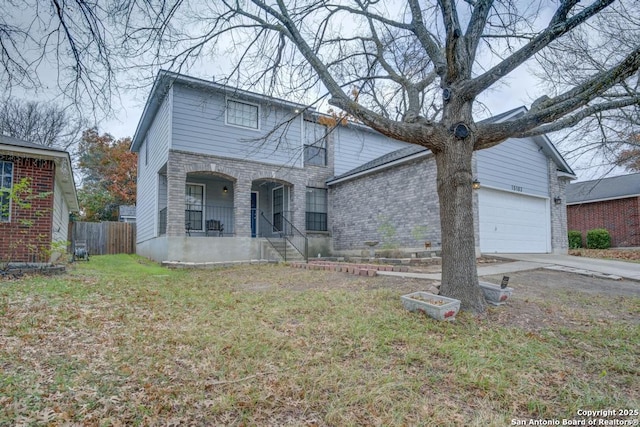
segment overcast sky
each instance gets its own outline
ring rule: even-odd
[[[493,115],[524,105],[528,107],[539,91],[536,87],[536,80],[532,78],[530,72],[524,67],[520,67],[509,75],[503,82],[482,95],[479,99],[489,108]],[[121,94],[121,101],[114,99],[114,108],[118,117],[112,119],[104,120],[100,125],[100,130],[109,133],[117,137],[133,136],[144,107],[144,103],[151,89],[150,86],[145,88],[136,90],[123,90]],[[211,76],[193,69],[188,75],[204,78],[211,78]]]
[[[515,70],[509,75],[480,96],[478,100],[487,106],[492,116],[523,105],[529,107],[532,101],[543,93],[538,86],[529,66],[525,64]],[[135,89],[120,88],[118,98],[114,97],[112,103],[113,117],[101,120],[98,124],[100,132],[108,132],[117,138],[129,136],[133,137],[151,87],[152,77],[151,70],[147,70],[143,86]],[[46,101],[55,100],[60,96],[55,82],[56,76],[54,72],[55,66],[43,66],[38,68],[43,73],[39,77],[50,89],[41,90],[37,93],[17,89],[11,95],[28,100],[36,99]],[[225,76],[229,71],[231,66],[228,57],[221,55],[214,60],[201,59],[196,66],[188,70],[188,74],[197,77],[209,79],[213,76]],[[581,164],[571,164],[581,180],[596,178],[609,171],[600,167],[584,171]],[[557,5],[552,1],[552,7],[540,10],[539,21],[541,25],[546,25],[554,9]],[[134,77],[130,74],[120,74],[118,78],[119,82],[134,83],[130,86],[137,86],[138,77]],[[26,21],[30,19],[31,10],[25,8],[22,12],[22,19]],[[383,4],[388,8],[392,7],[397,0],[389,0]],[[614,174],[624,173],[624,170],[615,170]],[[346,22],[344,30],[350,31]],[[20,19],[20,17],[12,16],[11,19]],[[154,74],[159,70],[153,70]],[[324,110],[321,105],[320,110]]]

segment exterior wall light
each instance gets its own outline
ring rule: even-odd
[[[553,198],[555,204],[557,205],[562,203],[562,201],[561,197],[557,196],[555,198],[554,196],[554,200]]]
[[[223,193],[226,193],[224,194],[228,193],[228,189],[227,186],[224,186],[223,189]]]
[[[472,184],[472,188],[475,190],[479,189],[481,185],[480,181],[477,178],[473,180]]]

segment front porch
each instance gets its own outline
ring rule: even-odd
[[[276,260],[280,258],[291,259],[295,251],[299,253],[297,259],[307,254],[306,238],[300,228],[304,229],[304,203],[298,202],[299,210],[294,209],[297,188],[290,182],[277,179],[254,179],[249,182],[226,174],[199,171],[186,174],[183,185],[184,193],[175,197],[171,190],[179,187],[165,177],[165,184],[161,185],[158,200],[167,202],[160,203],[157,215],[157,238],[138,244],[139,253],[161,261],[210,262],[227,262],[265,259]],[[304,187],[300,187],[300,193],[304,198]],[[295,226],[301,222],[303,227]]]
[[[234,236],[235,211],[233,207],[220,206],[216,205],[194,205],[185,203],[185,234],[190,237],[225,237]],[[163,208],[158,212],[159,236],[167,235],[167,208]]]

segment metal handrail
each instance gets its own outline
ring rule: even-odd
[[[287,237],[287,233],[285,233],[285,237],[304,258],[308,262],[308,238],[301,232],[283,215],[283,219],[289,226],[290,230],[292,230],[291,237]]]
[[[269,243],[280,255],[286,262],[286,244],[284,247],[284,253],[278,249],[272,240],[274,236],[269,237],[268,233],[261,232],[261,237],[264,237]],[[272,230],[277,229],[269,220],[264,214],[261,210],[260,215],[262,219],[269,227]],[[279,239],[284,240],[283,232],[279,231]]]
[[[278,229],[264,214],[264,212],[260,213],[262,220],[267,223],[271,230],[277,230],[279,238],[289,242],[303,257],[308,262],[308,238],[303,234],[284,216],[282,218],[285,223],[284,231]],[[287,260],[286,245],[283,247],[284,253],[281,251],[272,243],[273,235],[270,240],[268,233],[262,233],[262,234],[276,251],[282,256],[285,261]]]

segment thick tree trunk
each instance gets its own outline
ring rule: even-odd
[[[460,140],[451,135],[443,150],[435,153],[437,165],[437,185],[439,197],[442,239],[442,281],[440,290],[442,295],[458,299],[462,302],[461,309],[476,313],[485,312],[486,306],[478,281],[475,252],[475,245],[472,184],[473,180],[472,165],[473,144],[468,139]]]

